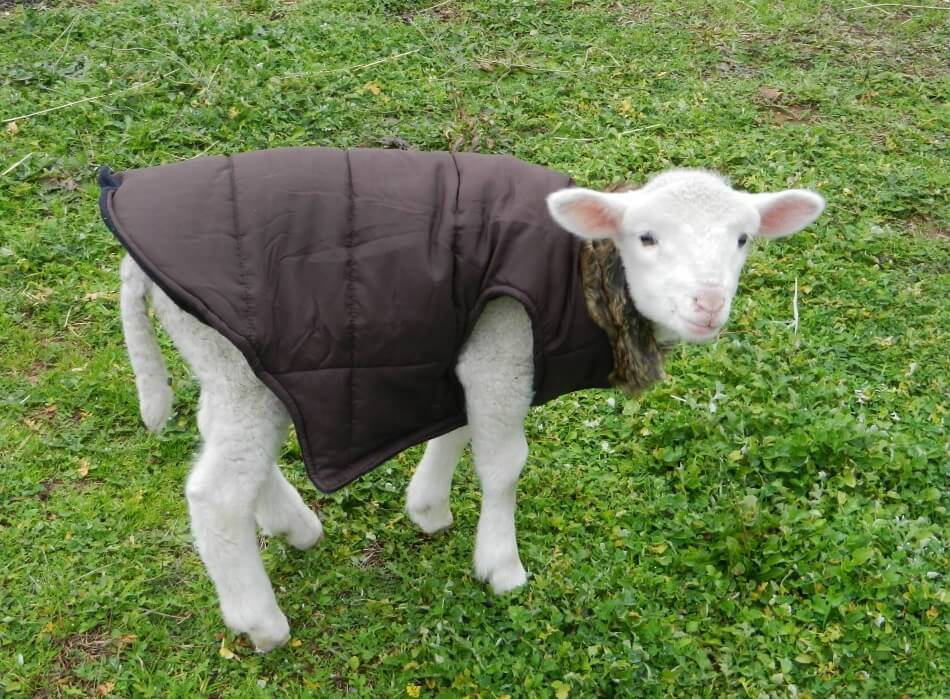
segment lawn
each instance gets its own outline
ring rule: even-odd
[[[0,578],[0,696],[479,696],[934,697],[950,695],[949,527],[950,167],[950,3],[868,6],[859,0],[629,2],[548,0],[147,2],[0,2]],[[752,251],[727,331],[714,345],[676,348],[669,357],[669,381],[633,400],[611,391],[570,394],[532,413],[528,426],[532,451],[520,487],[519,537],[530,584],[514,594],[497,598],[470,574],[479,493],[466,455],[453,489],[454,529],[436,537],[423,537],[403,514],[403,492],[420,449],[416,447],[334,496],[321,495],[305,479],[296,444],[288,441],[281,463],[326,525],[327,540],[303,554],[274,539],[262,542],[264,560],[294,633],[290,645],[262,657],[224,629],[212,586],[192,546],[182,488],[194,447],[196,386],[180,362],[172,365],[178,400],[173,420],[159,438],[142,428],[116,311],[119,246],[98,218],[94,172],[100,163],[120,170],[198,156],[288,145],[378,146],[503,152],[571,173],[583,185],[602,186],[679,165],[717,168],[746,190],[815,187],[829,200],[826,214],[802,235]]]

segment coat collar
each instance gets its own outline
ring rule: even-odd
[[[580,264],[585,300],[590,317],[607,334],[612,349],[614,364],[609,380],[612,385],[631,395],[637,394],[666,377],[663,366],[664,356],[654,337],[652,323],[637,311],[628,290],[620,255],[611,240],[584,241],[581,249]]]

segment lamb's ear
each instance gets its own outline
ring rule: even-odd
[[[797,232],[816,220],[823,210],[825,205],[824,199],[816,193],[807,190],[793,189],[772,193],[749,194],[751,202],[760,214],[761,222],[757,235],[768,238],[781,238]]]
[[[570,232],[582,238],[589,239],[616,238],[620,235],[622,218],[626,204],[625,196],[617,194],[603,193],[581,188],[569,188],[550,193],[546,199],[549,211],[554,221]]]

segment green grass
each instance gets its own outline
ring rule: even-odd
[[[947,146],[950,12],[908,8],[852,9],[856,2],[653,2],[493,0],[423,1],[166,3],[124,1],[0,5],[0,119],[83,101],[0,128],[0,179],[0,695],[21,696],[415,696],[753,696],[946,697],[950,683],[948,375],[950,264]],[[269,540],[263,555],[296,640],[264,657],[224,631],[213,589],[190,543],[182,486],[194,447],[194,383],[176,363],[177,416],[158,439],[142,429],[117,317],[116,270],[121,250],[98,219],[93,173],[100,162],[122,169],[195,156],[285,145],[370,146],[395,137],[420,148],[504,152],[571,172],[580,183],[599,186],[678,165],[719,168],[745,189],[816,187],[830,204],[816,226],[784,243],[758,247],[750,258],[728,332],[713,346],[679,348],[670,356],[670,381],[634,401],[610,392],[573,394],[533,413],[528,424],[532,453],[522,481],[518,519],[522,557],[533,578],[523,592],[495,598],[469,572],[479,496],[469,465],[461,467],[452,496],[457,524],[448,534],[428,539],[402,515],[403,494],[418,448],[334,496],[321,496],[305,481],[295,444],[281,461],[326,523],[327,542],[306,554]],[[801,317],[797,336],[789,324],[796,279]]]

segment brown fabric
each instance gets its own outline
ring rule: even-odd
[[[454,374],[457,356],[486,302],[504,294],[523,302],[532,321],[535,352],[535,405],[577,389],[607,386],[613,362],[607,336],[588,316],[579,272],[580,242],[551,221],[543,199],[549,192],[572,185],[568,176],[502,156],[363,149],[348,151],[302,147],[205,158],[114,174],[100,171],[100,207],[106,223],[150,277],[181,307],[220,332],[239,348],[255,372],[285,404],[292,416],[310,477],[322,491],[336,490],[405,448],[460,427],[466,422],[463,392]]]
[[[655,340],[651,323],[638,312],[629,293],[620,255],[611,240],[586,241],[581,248],[581,272],[587,309],[594,322],[606,332],[612,348],[614,364],[609,379],[611,385],[631,395],[637,394],[665,377],[662,352]]]

